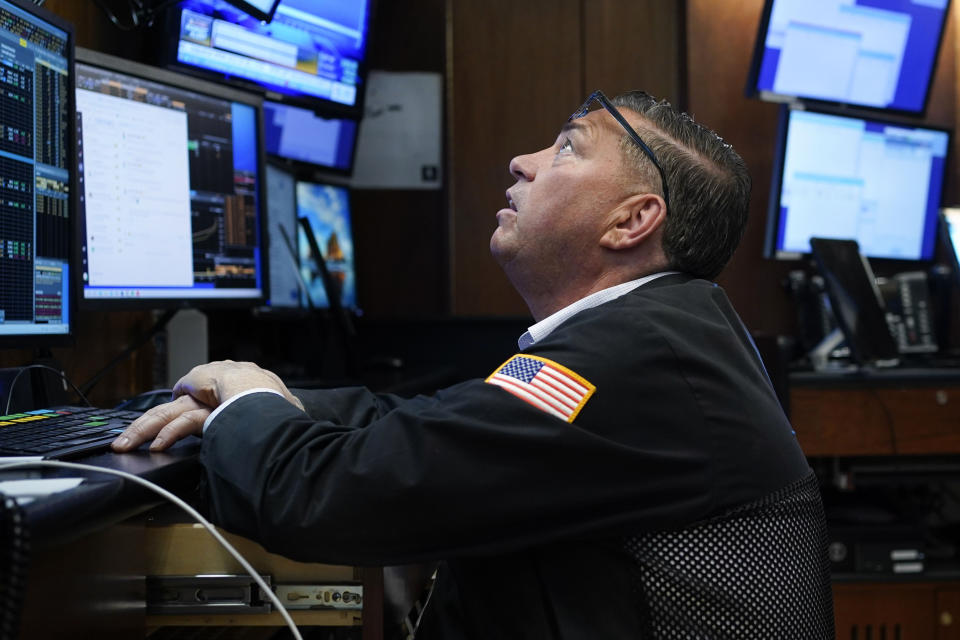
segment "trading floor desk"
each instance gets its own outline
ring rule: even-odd
[[[878,369],[867,373],[829,373],[807,372],[791,373],[789,379],[789,415],[806,456],[846,456],[960,454],[960,369]]]
[[[117,476],[57,469],[42,471],[43,476],[83,476],[86,480],[76,488],[53,494],[6,513],[3,554],[0,558],[0,640],[11,638],[111,638],[178,637],[174,631],[183,627],[260,627],[265,635],[241,637],[265,637],[284,624],[278,613],[239,611],[226,608],[161,614],[147,611],[148,576],[242,575],[239,564],[216,544],[205,529],[192,526],[187,516],[173,517],[163,498],[145,488]],[[274,583],[335,585],[354,584],[362,589],[362,610],[323,608],[291,612],[298,626],[356,627],[364,640],[382,638],[382,570],[294,562],[267,552],[247,539],[227,536],[261,575],[270,575]],[[160,454],[141,451],[119,455],[105,453],[77,460],[86,464],[125,471],[144,478],[190,501],[200,479],[199,440],[190,437]],[[234,637],[219,630],[217,637]]]
[[[827,459],[826,469],[833,463],[869,463],[873,473],[885,474],[889,479],[897,474],[914,474],[914,478],[950,474],[956,475],[960,465],[960,369],[895,369],[852,374],[792,373],[789,380],[789,413],[799,441],[807,457]],[[844,574],[835,570],[833,587],[837,638],[927,638],[939,640],[960,639],[960,563],[955,561],[937,566],[928,561],[921,572],[905,574],[890,572]],[[850,546],[836,546],[841,536],[830,522],[831,560],[837,563],[840,551],[847,556]],[[876,531],[876,525],[863,520],[864,531]],[[854,486],[863,479],[855,476],[851,481]],[[821,478],[825,483],[836,482],[835,478]]]

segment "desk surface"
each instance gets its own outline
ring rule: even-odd
[[[949,383],[960,385],[960,368],[931,367],[927,368],[907,368],[896,367],[887,369],[860,369],[848,371],[794,371],[789,374],[789,383],[791,387],[814,387],[835,389],[840,388],[858,388],[935,386]]]
[[[49,468],[40,471],[46,477],[86,477],[85,481],[74,489],[49,495],[26,505],[23,510],[32,543],[37,545],[60,544],[122,521],[146,510],[163,501],[162,497],[119,476],[74,470]],[[122,454],[103,452],[70,461],[108,469],[119,470],[139,476],[174,493],[186,494],[196,486],[200,469],[199,459],[200,439],[192,437],[177,443],[166,451],[157,453],[144,449]]]

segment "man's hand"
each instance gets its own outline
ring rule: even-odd
[[[278,376],[249,362],[222,361],[197,366],[177,382],[174,388],[175,401],[152,408],[130,425],[111,445],[114,450],[120,452],[132,450],[152,438],[151,451],[164,450],[177,441],[191,435],[202,435],[203,423],[213,410],[223,402],[240,393],[251,389],[264,388],[277,391],[298,408],[303,410],[303,405],[286,387]]]

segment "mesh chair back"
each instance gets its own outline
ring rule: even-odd
[[[634,561],[633,579],[646,638],[671,639],[705,638],[831,640],[835,637],[825,515],[815,475],[811,475],[755,502],[685,529],[650,533],[624,539],[624,548]]]

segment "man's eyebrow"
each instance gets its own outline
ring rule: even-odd
[[[561,129],[561,133],[567,133],[571,131],[583,131],[588,128],[586,124],[577,120],[572,120],[565,123]]]

